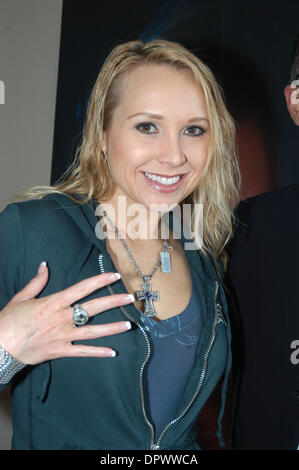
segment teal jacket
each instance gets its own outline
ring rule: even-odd
[[[126,320],[132,321],[133,328],[126,333],[80,342],[88,344],[111,347],[119,353],[115,358],[62,358],[26,367],[12,379],[12,391],[13,449],[92,449],[96,450],[135,449],[199,449],[197,426],[200,411],[219,380],[223,375],[222,398],[218,420],[218,436],[221,443],[221,420],[223,415],[228,376],[231,366],[230,331],[224,290],[210,261],[199,251],[186,250],[189,267],[196,276],[196,287],[200,292],[203,327],[196,351],[196,358],[180,404],[172,420],[165,428],[160,436],[155,436],[144,405],[143,377],[151,352],[151,344],[139,319],[140,314],[133,304],[109,310],[90,319],[94,325]],[[48,282],[40,296],[46,296],[102,272],[117,272],[106,249],[106,243],[95,235],[97,222],[92,203],[78,204],[66,196],[57,194],[37,200],[9,204],[0,216],[0,309],[35,276],[40,262],[46,259],[50,274]],[[89,295],[84,300],[126,291],[122,279]]]

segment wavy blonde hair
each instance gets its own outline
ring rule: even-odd
[[[196,204],[203,204],[203,251],[209,253],[215,261],[224,253],[224,249],[232,234],[233,224],[233,211],[239,201],[240,176],[235,149],[235,128],[233,120],[225,106],[221,90],[209,68],[196,56],[180,44],[161,39],[146,42],[139,40],[124,43],[115,47],[105,60],[92,91],[89,101],[83,131],[82,141],[78,147],[72,164],[54,186],[35,186],[19,196],[27,199],[40,198],[52,193],[63,193],[73,199],[80,195],[80,203],[85,203],[94,198],[103,202],[113,195],[113,183],[103,151],[104,131],[108,128],[115,108],[120,102],[122,89],[121,85],[124,74],[139,65],[148,64],[168,65],[178,70],[190,70],[204,94],[211,131],[211,135],[207,162],[197,188],[182,203],[191,203],[193,208],[192,215],[193,232],[198,233],[194,226],[196,218],[195,210]]]

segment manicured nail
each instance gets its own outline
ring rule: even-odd
[[[130,303],[135,301],[135,298],[133,294],[128,294],[124,296],[123,299],[125,304]]]
[[[46,261],[43,261],[40,265],[38,269],[38,274],[40,274],[44,272],[47,264]]]
[[[111,357],[115,357],[116,355],[116,351],[112,350],[111,349],[109,356]]]
[[[113,281],[116,280],[120,279],[121,278],[121,274],[119,273],[114,273],[110,275],[109,278],[109,279]]]
[[[125,322],[125,325],[128,331],[129,330],[132,328],[132,325],[130,321],[126,321],[128,322]]]

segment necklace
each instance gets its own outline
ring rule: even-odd
[[[161,264],[161,272],[167,273],[171,273],[170,254],[172,247],[168,245],[168,243],[166,239],[163,240],[163,247],[158,260],[152,271],[150,275],[145,275],[141,272],[140,268],[136,262],[130,249],[122,237],[118,237],[128,254],[131,261],[135,268],[138,275],[141,279],[142,283],[141,286],[141,290],[136,290],[136,296],[137,300],[145,301],[145,309],[144,314],[150,317],[154,317],[157,316],[153,303],[153,301],[160,301],[160,295],[159,291],[152,291],[152,286],[150,281]],[[110,225],[117,235],[119,233],[118,229],[113,223],[107,213],[103,209],[101,205],[100,206],[101,212],[107,219]]]

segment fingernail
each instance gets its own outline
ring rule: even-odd
[[[111,349],[109,356],[111,357],[115,357],[116,355],[116,351],[112,350]]]
[[[130,321],[126,321],[128,322],[125,322],[125,325],[128,331],[129,330],[132,328],[132,325]]]
[[[135,301],[135,298],[133,294],[128,294],[123,297],[124,303],[129,303]]]
[[[47,264],[46,261],[43,261],[40,265],[37,272],[39,273],[37,274],[40,274],[44,272]]]
[[[119,273],[114,273],[110,275],[109,278],[109,279],[113,280],[117,280],[121,278],[121,274]]]

